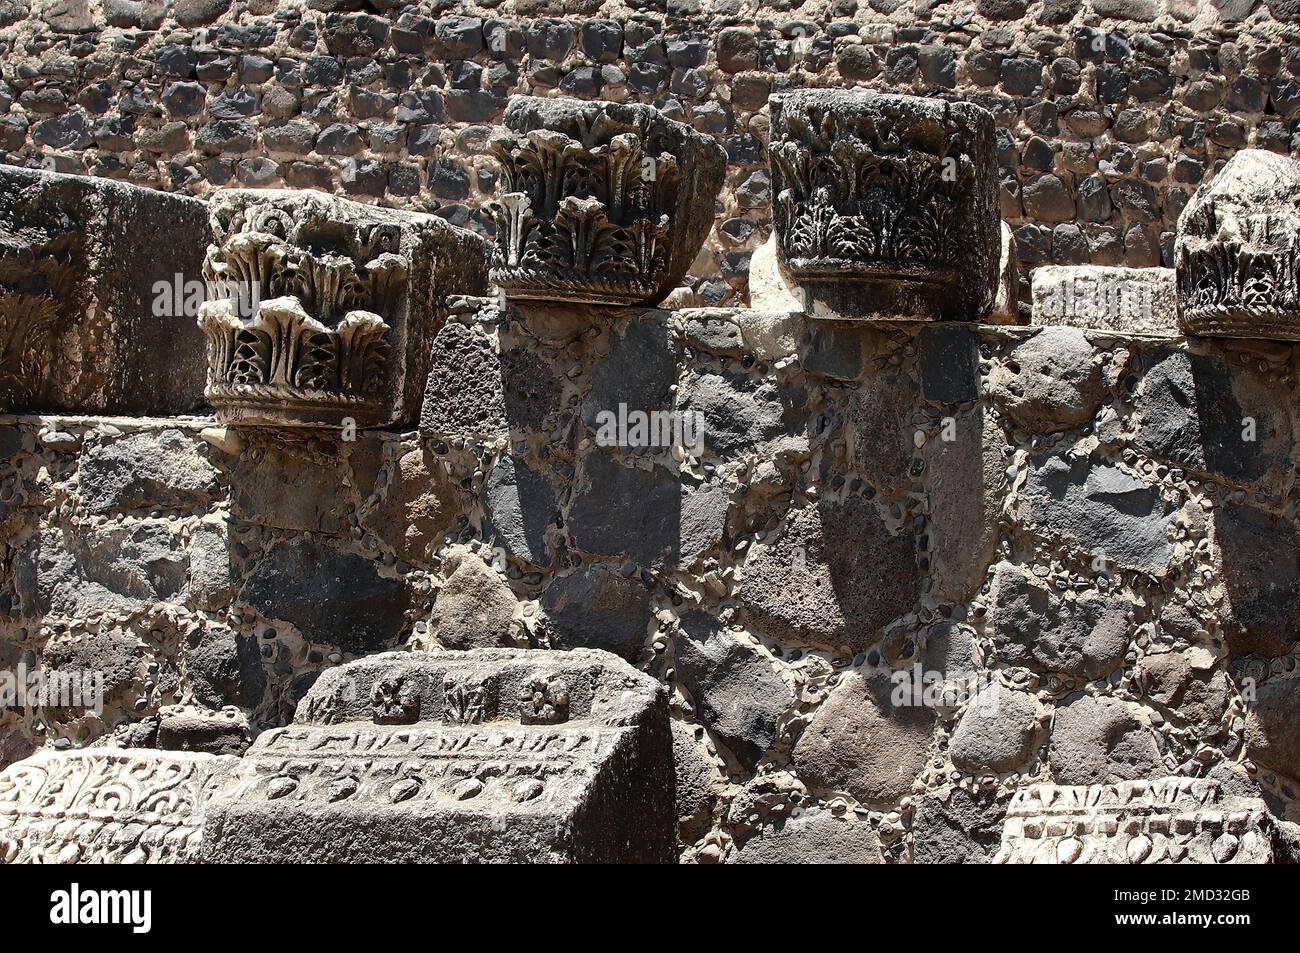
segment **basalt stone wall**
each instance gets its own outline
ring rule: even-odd
[[[992,110],[997,122],[1002,215],[1013,227],[1022,264],[1172,265],[1173,225],[1193,190],[1238,149],[1251,146],[1294,155],[1300,97],[1300,11],[1287,0],[980,0],[974,3],[925,0],[577,0],[405,3],[398,0],[3,0],[0,5],[0,161],[109,177],[201,196],[226,185],[310,187],[437,213],[488,233],[493,227],[482,206],[499,187],[486,140],[512,92],[651,103],[722,142],[730,159],[714,231],[692,270],[697,305],[744,305],[749,256],[767,234],[773,197],[766,155],[769,94],[810,86],[876,89],[966,99]]]
[[[487,299],[459,311],[438,336],[421,430],[405,433],[231,430],[205,420],[0,417],[0,669],[104,673],[105,710],[12,708],[0,714],[0,759],[9,764],[42,746],[114,745],[236,752],[264,730],[285,724],[322,671],[383,650],[493,646],[606,649],[657,678],[670,693],[680,857],[685,861],[991,861],[1011,805],[1018,831],[1032,826],[1029,784],[1112,784],[1173,776],[1218,782],[1200,803],[1262,795],[1275,819],[1300,820],[1296,803],[1300,525],[1296,518],[1297,349],[1287,345],[1031,328],[810,323],[803,315],[731,310],[623,310],[593,324],[587,311],[532,306],[503,309]],[[600,430],[620,403],[633,426],[634,412],[691,411],[703,420],[702,443],[689,448],[608,446]],[[1142,799],[1144,788],[1107,796]]]

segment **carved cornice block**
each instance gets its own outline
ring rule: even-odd
[[[198,280],[206,237],[206,204],[199,200],[101,179],[60,174],[0,165],[0,412],[57,411],[90,414],[175,415],[202,411],[202,336],[189,317],[158,306],[157,283],[171,284],[177,274]]]
[[[476,649],[463,652],[388,652],[325,671],[300,704],[293,725],[261,734],[240,763],[237,775],[208,809],[203,859],[215,862],[470,862],[673,861],[675,825],[672,790],[672,752],[665,695],[657,682],[609,653],[586,649],[567,651]]]
[[[970,103],[836,90],[806,90],[772,96],[770,158],[775,199],[773,210],[779,265],[805,293],[805,309],[813,318],[881,320],[982,320],[992,308],[998,282],[1000,229],[997,203],[993,116]]]
[[[1031,277],[1034,325],[1067,326],[1124,333],[1175,335],[1179,333],[1176,323],[1175,275],[1172,268],[1132,268],[1083,265],[1079,266],[1042,266],[1033,271]]]
[[[1300,161],[1262,150],[1244,150],[1235,154],[1217,175],[1198,190],[1179,217],[1176,242],[1177,287],[1181,326],[1186,333],[1195,335],[1288,340],[1300,340],[1300,180]]]
[[[1224,795],[1215,780],[1170,777],[1147,781],[1125,781],[1117,784],[1082,786],[1036,784],[1015,793],[1009,806],[997,863],[1134,864],[1204,863],[1211,864],[1256,864],[1272,862],[1271,817],[1262,799]]]
[[[714,201],[723,182],[726,154],[715,141],[645,105],[513,96],[491,147],[501,166],[503,195],[490,206],[498,225],[497,259],[491,277],[509,298],[622,306],[658,304],[682,280],[714,221]]]
[[[486,241],[433,215],[367,206],[314,191],[226,190],[211,199],[212,244],[203,265],[209,296],[199,310],[199,323],[208,338],[208,397],[223,422],[277,426],[338,426],[350,419],[357,427],[402,425],[414,421],[428,368],[430,341],[446,316],[445,300],[450,293],[482,294],[486,288]]]
[[[195,860],[202,829],[202,810],[212,792],[237,761],[235,757],[181,752],[89,748],[71,751],[42,750],[0,772],[0,863],[183,863]]]

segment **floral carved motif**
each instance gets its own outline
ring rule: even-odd
[[[1300,340],[1300,166],[1295,159],[1260,150],[1244,150],[1236,154],[1216,177],[1199,190],[1180,217],[1176,247],[1177,288],[1183,329],[1192,334]]]
[[[992,117],[976,107],[914,98],[817,90],[774,97],[770,155],[776,200],[773,208],[780,265],[812,298],[809,309],[815,316],[888,319],[981,318],[991,306],[996,282],[999,228],[993,197]],[[863,290],[885,289],[884,301]]]
[[[463,679],[459,680],[449,674],[444,681],[444,699],[443,722],[449,725],[467,725],[478,724],[484,721],[487,710],[487,701],[489,686],[481,682]]]
[[[487,242],[432,215],[359,204],[317,192],[232,189],[216,193],[209,206],[213,238],[203,265],[208,296],[197,315],[208,342],[207,396],[223,421],[235,423],[300,426],[372,426],[405,422],[415,416],[429,361],[428,342],[445,316],[448,292],[480,294],[486,291]]]
[[[184,752],[130,751],[102,748],[63,752],[46,749],[0,772],[0,863],[175,863],[193,860],[201,839],[203,809],[209,797],[236,763],[236,758]]]
[[[47,295],[34,295],[0,290],[0,393],[12,394],[20,404],[35,401],[43,389],[47,356],[46,351],[58,318],[57,306],[53,298]]]
[[[55,345],[64,323],[60,300],[69,296],[70,286],[69,270],[57,256],[35,256],[29,253],[0,253],[0,408],[38,405],[44,396],[56,367]]]
[[[504,128],[489,143],[500,165],[505,194],[489,206],[498,228],[496,263],[491,277],[510,297],[613,305],[655,303],[680,280],[706,234],[694,205],[705,204],[720,187],[723,156],[716,146],[684,125],[670,121],[648,106],[516,98],[507,111]]]
[[[309,690],[289,726],[263,732],[238,764],[235,775],[206,809],[202,859],[209,862],[331,861],[532,862],[664,861],[673,858],[674,831],[671,741],[665,693],[655,680],[608,653],[580,648],[562,652],[527,649],[482,648],[381,653],[325,670]],[[340,832],[340,837],[321,837],[322,828]]]
[[[401,232],[395,225],[338,223],[332,230],[311,202],[300,204],[297,214],[271,203],[247,204],[222,221],[221,209],[213,215],[219,241],[210,247],[204,268],[211,299],[200,308],[199,322],[209,340],[209,399],[220,409],[275,401],[291,409],[326,408],[353,415],[378,408],[388,383],[391,331],[411,265],[400,252]]]
[[[558,724],[567,721],[569,716],[569,689],[564,681],[553,676],[549,678],[538,678],[530,680],[520,691],[520,705],[521,723],[526,724]]]
[[[371,702],[374,722],[381,724],[409,724],[417,720],[420,712],[420,694],[417,687],[398,674],[376,680],[371,693]]]
[[[937,281],[953,282],[960,251],[952,224],[955,202],[973,184],[974,168],[959,137],[948,142],[937,156],[912,151],[890,154],[884,150],[897,148],[886,131],[867,123],[841,123],[832,109],[810,109],[806,144],[788,141],[774,145],[771,157],[783,167],[788,185],[779,197],[791,222],[781,241],[788,262],[802,273],[834,273],[898,267],[929,270]]]

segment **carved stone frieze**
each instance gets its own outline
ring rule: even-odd
[[[1083,265],[1079,266],[1041,266],[1032,272],[1033,323],[1130,333],[1173,335],[1178,333],[1176,326],[1175,275],[1171,268],[1133,268]]]
[[[7,395],[6,401],[16,407],[40,407],[49,389],[50,366],[59,318],[58,296],[51,290],[35,293],[16,290],[0,284],[0,394]],[[0,257],[0,266],[16,272],[27,268],[32,262],[23,262],[20,255]],[[59,268],[47,268],[39,270],[61,274]]]
[[[220,862],[491,861],[672,861],[674,836],[671,741],[664,692],[655,681],[608,653],[586,649],[565,652],[478,648],[463,652],[385,653],[325,671],[303,700],[292,725],[262,734],[242,760],[236,776],[210,806],[204,859]]]
[[[1176,245],[1177,287],[1181,327],[1187,334],[1300,341],[1300,161],[1263,150],[1243,150],[1234,155],[1217,175],[1200,188],[1179,217]]]
[[[982,320],[993,305],[998,276],[1000,228],[996,192],[993,117],[979,106],[931,99],[834,90],[808,90],[772,96],[770,158],[775,199],[773,209],[779,264],[806,293],[805,307],[811,317],[888,320]]]
[[[1224,795],[1215,780],[1170,777],[1147,781],[1126,781],[1115,784],[1080,786],[1036,784],[1017,792],[1009,804],[1001,848],[994,862],[1056,864],[1255,864],[1272,862],[1271,815],[1261,799]]]
[[[196,753],[89,748],[75,751],[42,750],[0,773],[0,863],[184,863],[195,859],[201,834],[203,807],[214,788],[237,761],[235,757]]]
[[[338,426],[350,419],[358,426],[397,424],[411,420],[428,366],[429,342],[446,315],[444,300],[449,292],[483,293],[485,282],[486,242],[431,215],[365,206],[316,192],[229,190],[216,194],[211,203],[212,243],[203,266],[210,299],[199,308],[199,323],[208,337],[208,396],[222,421],[253,424]]]
[[[501,166],[503,195],[489,206],[498,225],[497,257],[491,276],[510,298],[609,305],[657,304],[681,281],[713,223],[713,202],[722,184],[726,158],[719,144],[647,105],[515,97],[506,109],[504,124],[490,143]]]

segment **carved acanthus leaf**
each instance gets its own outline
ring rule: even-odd
[[[644,131],[585,112],[576,116],[565,131],[538,127],[521,132],[498,131],[488,146],[501,164],[504,195],[488,207],[498,227],[498,265],[492,276],[509,294],[616,303],[640,301],[653,294],[668,264],[670,219],[682,177],[677,156],[662,149],[650,151]]]
[[[50,352],[58,317],[57,303],[51,295],[40,295],[0,290],[0,382],[3,392],[24,403],[36,400],[43,390],[52,356]]]
[[[1217,176],[1198,190],[1180,220],[1176,244],[1177,289],[1183,326],[1191,333],[1300,340],[1300,214],[1292,197],[1300,188],[1300,163],[1285,156],[1245,149],[1234,156]]]
[[[209,247],[204,270],[212,299],[200,308],[199,322],[209,337],[209,398],[219,407],[273,405],[340,407],[377,404],[389,381],[390,340],[409,278],[409,258],[401,252],[401,227],[388,223],[334,224],[307,218],[299,223],[283,209],[257,203],[230,216],[218,232],[219,242]],[[304,207],[310,212],[317,207],[309,202]]]

